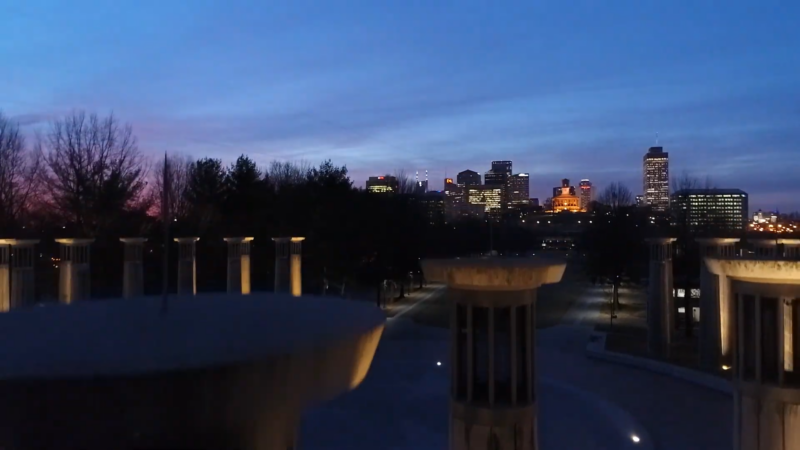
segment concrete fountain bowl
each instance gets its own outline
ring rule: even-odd
[[[0,449],[102,449],[121,448],[252,449],[292,448],[302,409],[357,387],[367,374],[384,326],[384,314],[368,305],[327,298],[258,294],[246,296],[219,294],[170,299],[166,312],[162,311],[161,298],[147,297],[124,300],[80,302],[70,305],[53,305],[9,312],[0,316]]]

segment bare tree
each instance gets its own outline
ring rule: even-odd
[[[672,178],[670,184],[674,193],[681,190],[694,189],[712,189],[716,187],[710,176],[706,176],[704,180],[692,175],[688,170],[682,171],[680,176]]]
[[[9,232],[19,225],[25,214],[30,208],[39,193],[38,189],[42,164],[41,152],[27,148],[24,136],[20,133],[19,126],[0,112],[0,233]]]
[[[272,161],[265,175],[266,179],[274,189],[278,190],[284,187],[297,185],[306,181],[308,174],[312,167],[307,161],[292,162],[284,161]]]
[[[415,189],[415,183],[410,176],[406,173],[404,169],[400,169],[395,171],[393,175],[386,175],[388,176],[392,176],[396,178],[398,183],[398,193],[403,194],[409,194],[414,193]]]
[[[44,137],[37,142],[44,148],[46,167],[43,178],[47,202],[53,211],[66,220],[74,223],[79,231],[89,235],[93,235],[107,228],[126,213],[142,205],[146,188],[147,164],[139,150],[130,124],[121,125],[113,115],[101,117],[76,110],[66,117],[53,121]]]
[[[598,202],[608,208],[613,212],[616,212],[623,208],[631,206],[634,204],[634,196],[628,187],[619,182],[611,182],[601,193],[598,198]]]
[[[160,163],[158,171],[153,174],[153,187],[151,194],[155,205],[158,205],[158,209],[159,217],[161,214],[161,201],[164,197],[164,164],[167,163],[167,170],[166,174],[169,191],[166,198],[168,203],[168,210],[171,217],[179,220],[187,218],[190,211],[190,207],[187,200],[186,193],[190,171],[193,161],[190,157],[183,155],[172,155],[167,157],[167,160]]]

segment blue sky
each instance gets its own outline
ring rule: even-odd
[[[796,186],[800,161],[800,67],[800,6],[789,2],[607,0],[603,1],[393,1],[322,0],[258,1],[74,1],[0,0],[0,108],[31,130],[74,108],[116,115],[132,124],[142,149],[149,154],[168,152],[231,159],[245,152],[262,164],[275,159],[318,161],[329,158],[348,167],[359,186],[371,174],[429,169],[432,187],[441,188],[441,179],[465,169],[486,172],[492,159],[513,159],[515,171],[532,173],[531,196],[544,198],[562,178],[590,178],[600,188],[612,181],[623,181],[637,194],[641,189],[641,157],[659,134],[661,143],[670,154],[673,175],[686,170],[701,178],[710,176],[718,187],[739,187],[751,193],[751,208],[800,210],[800,189]]]

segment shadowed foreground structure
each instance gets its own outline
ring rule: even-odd
[[[500,448],[518,450],[538,450],[536,373],[535,350],[535,304],[537,289],[543,285],[560,282],[566,267],[565,262],[543,259],[484,259],[426,260],[421,263],[427,279],[447,283],[447,296],[451,303],[451,399],[450,450],[464,450],[476,448]]]
[[[171,300],[166,314],[161,312],[161,298],[143,298],[57,305],[9,312],[0,316],[0,328],[5,338],[0,348],[0,447],[7,449],[153,449],[157,448],[270,450],[295,448],[300,417],[303,409],[357,387],[367,374],[384,326],[384,314],[367,305],[330,299],[259,294],[247,296],[205,295]]]

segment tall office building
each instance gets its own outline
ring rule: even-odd
[[[481,185],[465,187],[467,194],[467,203],[472,206],[480,205],[486,213],[495,213],[500,211],[502,206],[502,196],[503,190],[502,186]]]
[[[512,174],[512,161],[493,161],[491,164],[491,170],[485,173],[484,178],[484,184],[496,186],[506,186],[508,181]]]
[[[589,206],[593,199],[593,189],[591,181],[588,179],[582,179],[579,184],[580,192],[580,206],[581,210],[585,211],[589,211]]]
[[[512,161],[492,161],[491,166],[491,170],[487,171],[484,176],[484,185],[501,188],[501,209],[506,209],[509,204],[509,182],[512,175]]]
[[[457,185],[464,187],[465,186],[482,185],[481,175],[474,171],[470,170],[466,170],[457,174],[456,181]]]
[[[418,195],[425,195],[428,191],[428,172],[426,169],[425,174],[425,179],[420,181],[419,176],[419,171],[416,172],[415,177],[414,193]]]
[[[516,207],[528,206],[530,204],[529,191],[530,178],[528,173],[513,174],[508,180],[508,198],[509,206]]]
[[[654,211],[667,211],[670,205],[669,182],[669,160],[668,153],[663,151],[663,147],[651,147],[647,153],[643,156],[643,190],[645,203],[651,207]]]
[[[686,189],[677,191],[672,197],[674,218],[677,224],[685,226],[694,231],[740,231],[745,229],[749,220],[748,209],[748,194],[740,189]]]
[[[399,183],[396,177],[386,175],[388,176],[383,176],[369,177],[366,183],[366,188],[369,193],[397,193],[399,190]]]

